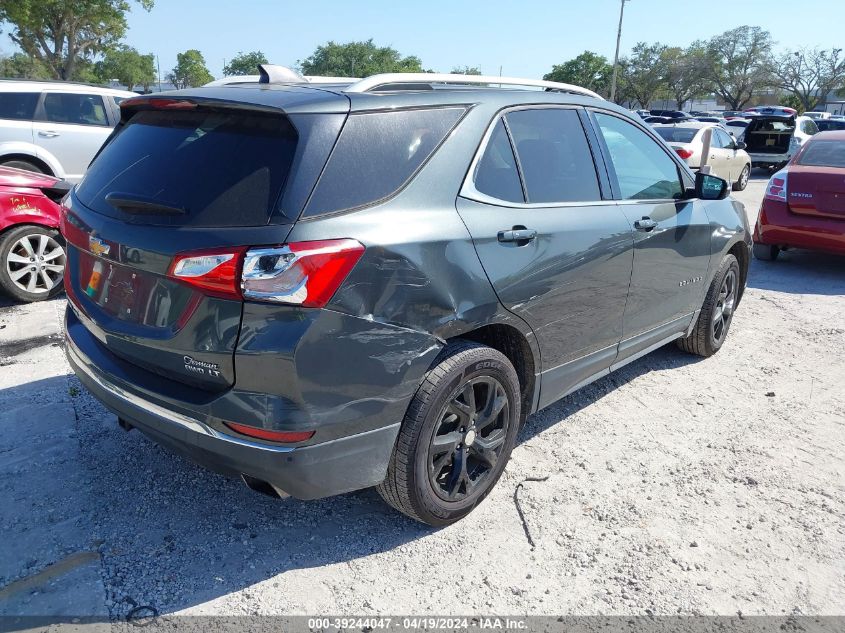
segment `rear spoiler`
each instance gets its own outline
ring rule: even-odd
[[[132,115],[139,111],[146,110],[191,111],[199,108],[206,109],[239,110],[254,112],[262,112],[270,114],[285,114],[281,108],[257,104],[196,96],[162,96],[142,95],[123,100],[120,104],[121,123],[125,123]]]
[[[74,185],[64,180],[58,180],[52,185],[39,188],[48,198],[57,203],[58,203],[70,192]]]

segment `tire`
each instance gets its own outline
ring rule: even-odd
[[[780,252],[780,248],[776,246],[759,243],[754,243],[752,250],[754,258],[763,261],[772,261],[776,260]]]
[[[738,180],[734,183],[732,187],[733,191],[741,191],[745,190],[748,184],[749,179],[751,170],[750,165],[746,165],[741,172]]]
[[[739,287],[741,276],[738,262],[734,255],[728,254],[723,260],[709,287],[700,313],[690,336],[678,340],[678,346],[686,352],[708,358],[720,350],[727,336],[739,295]]]
[[[11,297],[19,301],[31,302],[49,299],[60,293],[63,288],[63,271],[65,263],[64,244],[58,232],[45,227],[33,225],[25,225],[13,229],[5,233],[0,240],[0,288]]]
[[[13,159],[6,161],[0,161],[0,166],[15,168],[24,170],[43,174],[46,173],[44,169],[32,162],[20,159]]]
[[[409,406],[390,460],[385,481],[376,488],[388,504],[410,517],[432,526],[448,526],[469,514],[487,495],[497,482],[507,463],[519,430],[521,401],[518,377],[510,361],[498,351],[475,342],[456,340],[445,347],[427,374]],[[485,419],[485,405],[490,405],[489,412]]]

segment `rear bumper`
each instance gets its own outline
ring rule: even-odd
[[[786,203],[769,200],[764,200],[753,234],[754,242],[775,246],[801,248],[845,255],[845,219],[841,220],[809,217],[796,214],[790,211]]]
[[[128,380],[122,363],[94,338],[68,308],[66,328],[66,352],[70,365],[85,387],[109,409],[159,443],[209,469],[232,476],[246,475],[267,482],[280,492],[302,499],[315,499],[378,485],[384,478],[388,463],[399,429],[401,419],[382,427],[311,445],[298,447],[269,444],[226,433],[218,420],[204,412],[208,406],[183,401],[177,408],[172,401],[143,390]]]
[[[753,166],[758,166],[777,165],[788,162],[792,158],[792,153],[771,154],[767,153],[749,153]]]

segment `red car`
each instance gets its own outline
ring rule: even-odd
[[[780,251],[792,247],[816,250],[845,255],[845,131],[828,131],[815,134],[789,162],[786,167],[774,174],[768,182],[753,237],[753,252],[756,259],[775,260]]]
[[[60,212],[59,200],[70,190],[70,185],[51,176],[7,167],[0,167],[0,289],[13,298],[22,301],[36,301],[50,298],[62,291],[65,260],[64,242],[58,231]]]

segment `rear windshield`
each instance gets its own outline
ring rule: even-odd
[[[36,106],[38,100],[39,94],[34,92],[24,93],[0,92],[0,119],[25,120],[33,120]]]
[[[691,142],[700,129],[696,128],[668,127],[655,127],[654,129],[666,142],[687,143]]]
[[[443,107],[437,108],[364,113],[350,115],[305,211],[306,217],[364,206],[390,197],[406,184],[440,144],[465,112],[465,107]]]
[[[799,158],[797,162],[801,165],[814,166],[839,167],[845,167],[845,141],[821,140],[812,141]]]
[[[76,192],[80,202],[97,212],[137,223],[198,226],[250,226],[266,224],[281,195],[291,164],[297,141],[296,132],[284,116],[259,113],[246,114],[221,111],[141,111],[134,115],[125,126],[103,149],[90,168]],[[127,206],[126,199],[138,204]]]

